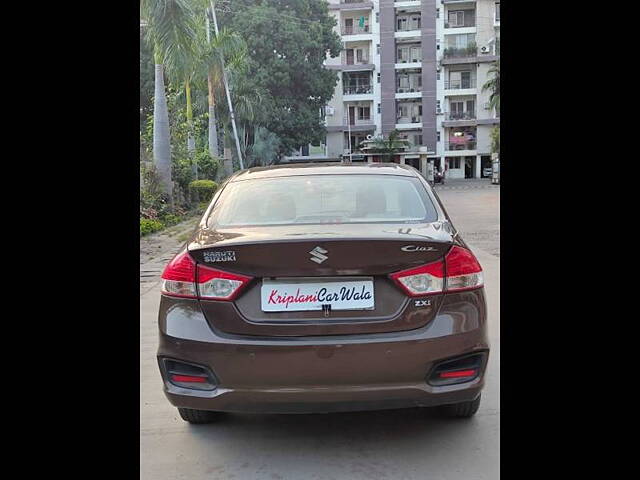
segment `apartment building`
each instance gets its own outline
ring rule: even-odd
[[[330,14],[336,18],[336,31],[341,37],[344,47],[339,57],[326,59],[325,67],[337,71],[338,81],[334,96],[324,110],[327,134],[325,143],[302,148],[286,159],[339,158],[353,153],[353,160],[375,161],[374,157],[363,155],[362,142],[398,130],[412,145],[394,161],[410,164],[426,173],[426,163],[420,161],[420,153],[425,154],[437,169],[446,169],[448,178],[478,178],[483,176],[483,168],[491,166],[491,130],[499,121],[499,113],[489,109],[489,92],[481,92],[492,63],[499,58],[500,24],[500,2],[492,0],[370,0],[328,0]]]

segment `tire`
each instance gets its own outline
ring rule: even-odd
[[[211,423],[215,421],[221,416],[220,412],[209,411],[203,410],[198,410],[186,408],[178,408],[179,413],[182,419],[192,424],[204,424]]]
[[[469,418],[475,415],[479,408],[481,397],[480,394],[475,400],[458,403],[457,404],[445,405],[441,407],[441,411],[443,415],[452,418]]]

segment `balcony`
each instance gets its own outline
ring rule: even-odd
[[[446,29],[471,28],[476,26],[476,19],[475,10],[471,9],[463,10],[451,11],[447,12],[448,17],[445,17],[444,28]]]
[[[340,3],[336,4],[329,4],[328,6],[329,10],[364,10],[373,8],[373,1],[355,0],[340,0]]]
[[[443,58],[446,59],[458,58],[475,57],[477,54],[477,46],[474,42],[465,47],[446,47],[443,52]]]
[[[373,89],[372,85],[368,84],[358,84],[354,85],[344,85],[343,90],[343,95],[352,95],[371,94],[373,93]]]
[[[445,142],[445,151],[463,151],[476,150],[476,141],[451,142]]]
[[[341,35],[350,35],[367,34],[371,33],[369,25],[360,26],[358,25],[343,25],[341,31]]]
[[[351,54],[346,51],[341,51],[341,61],[342,65],[350,66],[353,65],[370,65],[369,50],[365,50],[360,54],[354,56],[351,52]]]
[[[476,78],[471,78],[469,79],[463,79],[444,81],[444,90],[450,90],[469,89],[476,88]]]
[[[445,112],[445,120],[449,121],[470,120],[474,120],[477,118],[475,110],[468,112]]]

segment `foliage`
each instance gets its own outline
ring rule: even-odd
[[[163,229],[164,225],[160,221],[144,218],[140,218],[140,236],[144,236],[158,231]]]
[[[175,225],[179,223],[183,220],[183,218],[177,215],[173,214],[167,214],[161,218],[162,223],[166,226],[171,226]]]
[[[209,180],[194,180],[189,185],[189,190],[197,196],[199,202],[210,201],[214,193],[218,186],[215,181]]]
[[[488,71],[488,75],[492,76],[485,82],[482,88],[482,92],[490,91],[489,103],[489,107],[499,112],[500,108],[500,63],[499,58],[491,67]]]
[[[140,217],[148,219],[156,219],[164,215],[171,213],[171,207],[168,195],[162,193],[159,179],[154,166],[147,166],[141,162],[140,171],[142,182],[140,193]]]
[[[144,30],[141,28],[140,35],[140,122],[140,128],[141,132],[146,129],[147,118],[152,118],[153,112],[154,78],[155,70],[152,51],[149,47],[147,42],[144,37]]]
[[[222,25],[234,31],[252,33],[245,37],[248,51],[246,73],[236,75],[231,81],[232,85],[242,85],[244,89],[254,92],[261,97],[260,114],[256,121],[278,137],[277,151],[279,155],[288,153],[302,145],[323,140],[326,132],[319,110],[332,98],[337,79],[337,74],[323,67],[327,51],[333,57],[337,56],[341,49],[340,37],[332,30],[336,22],[328,13],[327,3],[322,0],[264,0],[258,3],[253,0],[236,0],[229,9],[220,13],[219,20]]]

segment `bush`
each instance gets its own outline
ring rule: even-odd
[[[217,183],[211,180],[194,180],[189,185],[189,190],[197,196],[198,202],[207,202],[211,200],[216,189],[217,189]]]
[[[161,222],[166,226],[172,226],[177,224],[181,222],[183,220],[180,216],[172,214],[168,214],[161,217]]]
[[[145,218],[140,218],[140,236],[147,235],[163,229],[164,225],[158,220],[153,220]]]

